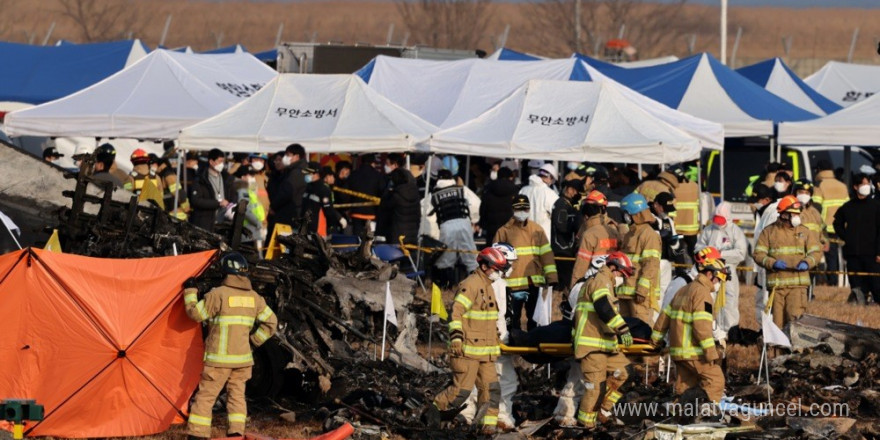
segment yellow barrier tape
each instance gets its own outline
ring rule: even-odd
[[[378,197],[364,193],[359,192],[336,186],[331,187],[335,193],[336,192],[354,196],[360,198],[373,202],[377,204],[382,200]]]

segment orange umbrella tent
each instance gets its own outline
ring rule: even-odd
[[[52,436],[73,438],[139,436],[166,431],[173,422],[184,418],[189,398],[198,383],[202,366],[203,344],[200,326],[186,316],[181,298],[183,281],[202,272],[214,260],[214,251],[179,256],[142,259],[100,259],[33,249],[24,250],[0,256],[0,314],[3,328],[0,335],[0,399],[22,398],[35,400],[45,408],[45,420],[28,424],[25,429],[29,436]]]

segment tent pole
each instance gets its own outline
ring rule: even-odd
[[[777,161],[775,157],[776,149],[775,141],[775,137],[771,136],[770,139],[770,163],[775,162]]]
[[[719,155],[720,159],[720,167],[719,171],[720,179],[720,197],[721,201],[725,201],[725,152],[726,151],[722,150]]]
[[[188,187],[187,189],[188,184],[187,179],[184,179],[183,181],[183,185],[184,193],[187,194],[188,194]],[[183,154],[184,160],[185,163],[185,158],[188,153],[188,151],[187,150],[183,150]],[[178,177],[179,178],[180,178],[179,174]]]
[[[642,181],[643,179],[643,168],[641,163],[638,163],[638,177],[639,181]]]
[[[844,160],[844,182],[848,189],[851,185],[852,175],[852,171],[851,146],[843,146]]]
[[[176,168],[176,176],[178,189],[175,191],[174,200],[174,213],[175,218],[180,218],[176,216],[178,216],[179,198],[179,188],[181,181],[182,162],[184,158],[182,154],[182,150],[178,149],[177,153],[178,157]]]
[[[703,192],[703,182],[702,169],[703,171],[702,162],[702,158],[697,161],[697,166],[698,170],[697,177],[698,190],[698,194]],[[702,228],[706,219],[703,218],[703,210],[698,208],[698,218],[700,223],[700,227]],[[700,199],[698,195],[698,201]]]
[[[469,187],[470,181],[469,176],[470,178],[470,173],[471,157],[469,154],[467,157],[466,155],[465,171],[465,175],[464,182],[466,187]]]

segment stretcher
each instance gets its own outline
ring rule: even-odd
[[[568,357],[573,355],[573,348],[571,343],[540,343],[537,347],[531,346],[508,346],[502,343],[500,346],[502,354],[529,355],[546,355],[563,358]],[[622,345],[618,346],[620,351],[625,355],[639,356],[644,355],[657,355],[658,351],[648,342],[640,339],[634,339],[634,343],[629,347]]]

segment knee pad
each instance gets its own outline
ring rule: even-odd
[[[493,382],[488,385],[489,394],[489,398],[488,402],[491,407],[496,408],[500,405],[501,395],[501,388],[499,382]]]
[[[450,404],[450,407],[455,408],[461,407],[465,402],[470,395],[471,390],[460,389],[457,396],[455,398]]]

